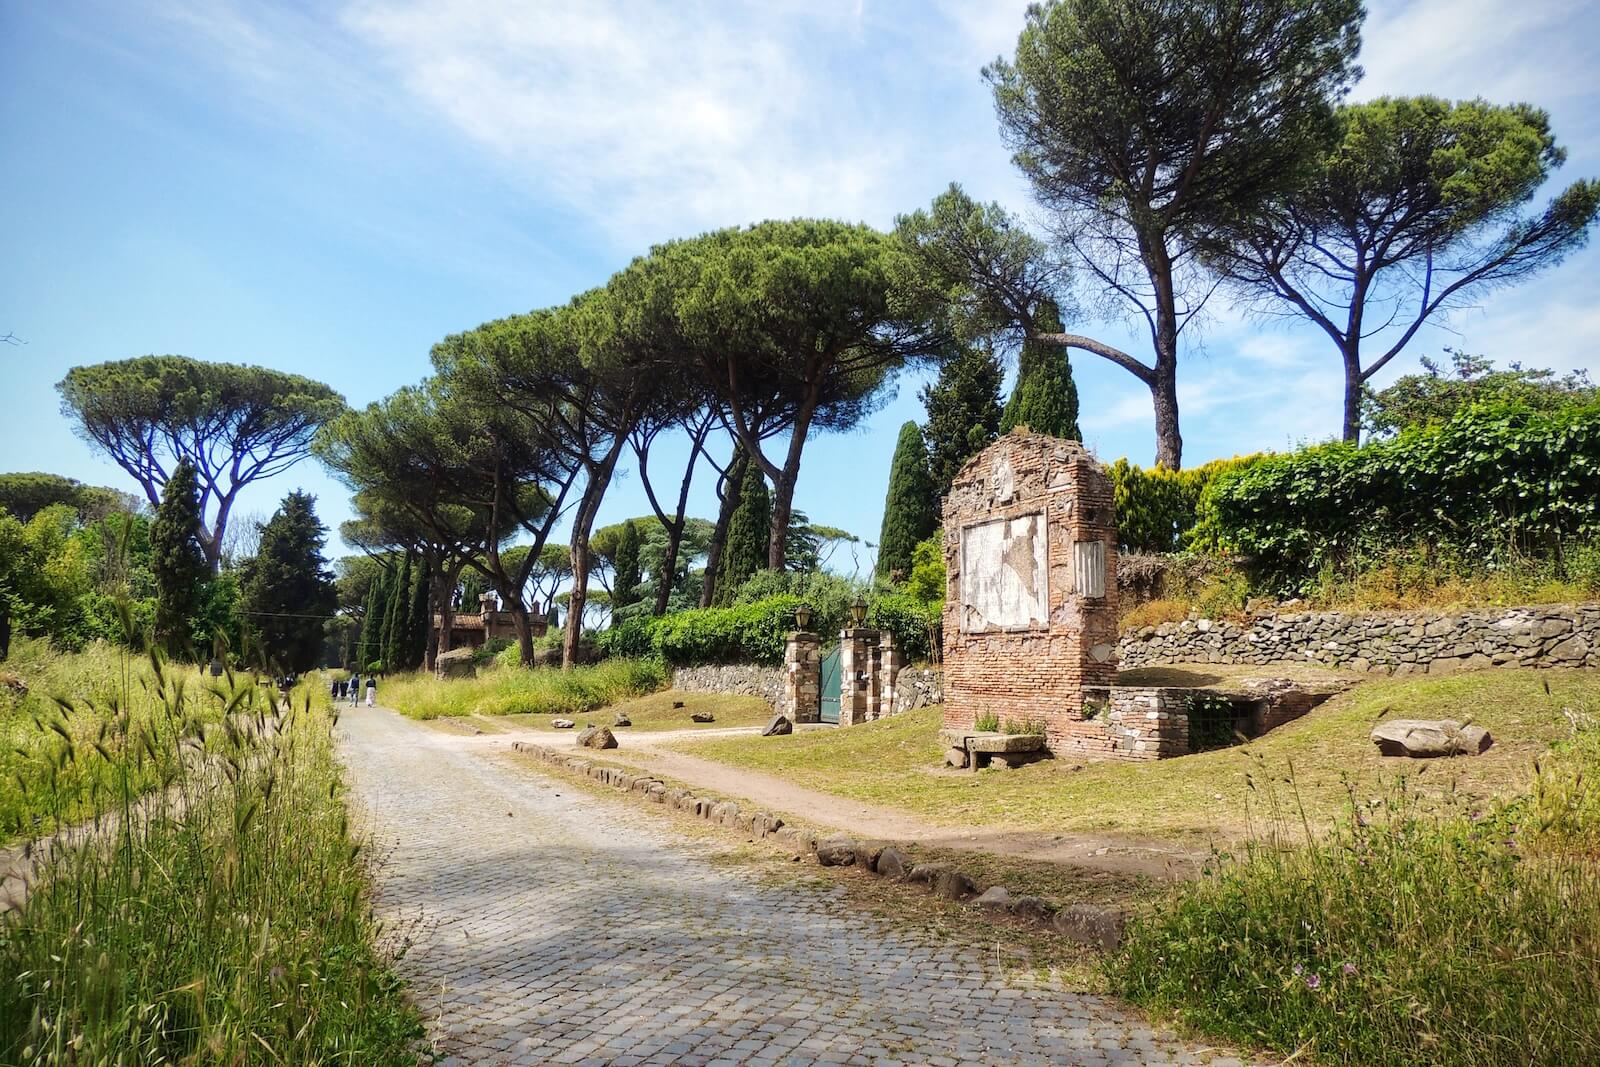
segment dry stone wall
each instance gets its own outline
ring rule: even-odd
[[[685,692],[728,693],[761,697],[776,708],[782,703],[785,689],[784,673],[781,668],[760,664],[717,664],[678,668],[673,674],[672,688]]]
[[[1300,612],[1257,615],[1243,622],[1197,619],[1140,628],[1121,637],[1119,655],[1123,668],[1162,663],[1263,664],[1301,662],[1390,674],[1441,673],[1496,667],[1600,667],[1600,603],[1468,611],[1454,614],[1427,613],[1361,614],[1331,612]]]

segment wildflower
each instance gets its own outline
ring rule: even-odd
[[[1347,961],[1343,964],[1341,969],[1343,974],[1348,977],[1357,974],[1357,966],[1352,962]]]
[[[1296,962],[1292,968],[1292,972],[1296,977],[1303,975],[1305,970],[1303,964]]]
[[[1313,990],[1319,989],[1321,984],[1321,977],[1316,973],[1310,973],[1305,978],[1305,983],[1308,989]]]

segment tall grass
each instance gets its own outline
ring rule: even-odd
[[[492,667],[472,679],[440,680],[429,674],[404,675],[390,680],[380,687],[377,698],[385,705],[419,720],[466,715],[552,714],[579,715],[661,689],[667,682],[664,666],[652,659],[609,658],[598,664],[567,669],[549,668]]]
[[[0,1063],[19,1065],[209,1063],[409,1063],[420,1027],[394,976],[376,954],[364,859],[348,831],[332,738],[333,715],[321,687],[307,685],[288,697],[236,673],[202,684],[156,659],[142,668],[126,665],[127,685],[110,700],[61,700],[65,722],[100,721],[86,745],[71,728],[44,749],[58,773],[28,782],[30,802],[64,821],[69,805],[51,796],[80,761],[100,761],[88,793],[102,810],[92,823],[35,840],[31,891],[22,906],[0,917]]]
[[[1172,1012],[1205,1031],[1289,1053],[1304,1049],[1323,1062],[1410,1065],[1573,1064],[1594,1062],[1600,1027],[1600,734],[1591,719],[1541,761],[1532,793],[1488,810],[1424,804],[1400,781],[1384,797],[1350,797],[1350,816],[1330,835],[1317,837],[1262,784],[1269,816],[1261,832],[1238,856],[1219,856],[1207,875],[1131,928],[1129,947],[1111,966],[1114,986],[1135,1001]]]

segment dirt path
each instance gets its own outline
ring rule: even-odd
[[[603,752],[603,757],[702,789],[750,803],[762,809],[859,836],[920,844],[929,847],[978,851],[1009,857],[1171,880],[1195,876],[1208,853],[1159,841],[1128,836],[1010,830],[983,826],[960,828],[941,826],[894,808],[870,804],[801,786],[775,776],[696,757],[669,747],[674,741],[692,737],[753,735],[755,727],[711,731],[685,730],[628,733],[625,747]],[[507,749],[514,740],[556,747],[574,745],[574,733],[513,729],[491,734],[459,733],[447,723],[439,733],[465,748]]]

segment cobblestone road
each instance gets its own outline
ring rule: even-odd
[[[843,913],[839,892],[798,879],[791,885],[769,885],[745,870],[711,863],[705,843],[678,832],[660,816],[616,798],[587,794],[505,757],[448,746],[436,732],[388,712],[361,708],[344,713],[344,751],[357,797],[387,858],[379,874],[378,905],[383,918],[410,929],[415,942],[400,963],[448,1064],[1073,1064],[1230,1062],[1188,1049],[1099,998],[1008,980],[989,963],[865,915]]]

